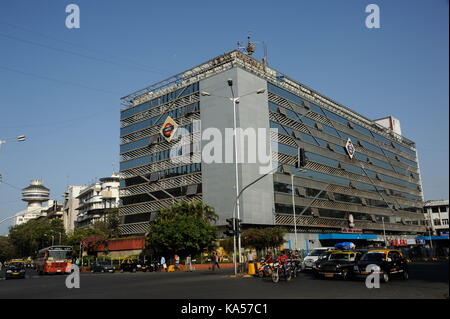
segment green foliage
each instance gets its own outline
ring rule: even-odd
[[[241,242],[244,247],[249,247],[254,248],[257,250],[262,250],[266,248],[271,248],[278,247],[285,242],[283,238],[286,233],[285,229],[281,227],[268,227],[264,228],[251,228],[244,231],[241,235]]]
[[[215,228],[204,221],[204,219],[198,213],[188,214],[182,214],[177,212],[176,214],[165,214],[156,218],[149,228],[148,242],[155,254],[160,255],[170,256],[175,253],[183,257],[190,254],[193,256],[205,251],[210,251],[215,248],[218,234]],[[175,210],[180,207],[176,205]]]
[[[35,256],[38,250],[52,245],[52,235],[53,237],[53,241],[55,245],[59,244],[59,237],[61,232],[61,243],[65,244],[66,238],[62,219],[52,219],[42,218],[40,219],[35,219],[31,220],[26,223],[19,225],[10,228],[9,235],[9,241],[14,246],[17,257],[22,257]]]
[[[221,239],[219,245],[226,251],[229,253],[233,253],[234,249],[234,241],[233,237],[229,237],[231,238],[227,238],[222,240]]]
[[[12,259],[16,257],[15,252],[14,246],[13,246],[8,237],[2,236],[0,236],[0,262],[4,263],[6,261]]]
[[[94,223],[91,227],[92,228],[98,230],[108,238],[118,237],[119,235],[119,221],[118,208],[115,208],[111,209],[105,209],[104,212],[106,221],[98,221]]]
[[[94,228],[89,228],[85,229],[75,229],[74,233],[67,239],[67,244],[72,246],[74,255],[78,256],[80,252],[80,244],[84,251],[92,253],[94,249],[99,244],[104,242],[106,238],[105,233],[98,229]]]
[[[157,215],[155,220],[168,220],[180,215],[196,216],[203,220],[206,223],[210,224],[217,221],[218,217],[213,208],[205,204],[201,201],[193,201],[188,203],[184,201],[180,201],[173,205],[167,209],[161,209]]]

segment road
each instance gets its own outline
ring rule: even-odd
[[[11,298],[89,298],[176,299],[300,299],[308,298],[321,299],[401,299],[405,298],[430,299],[448,299],[449,287],[448,273],[449,269],[448,261],[443,262],[415,263],[409,264],[410,274],[410,279],[406,281],[392,279],[389,283],[382,284],[379,289],[367,289],[364,280],[353,280],[347,281],[328,279],[316,279],[308,273],[302,273],[290,282],[281,281],[277,284],[272,283],[269,279],[231,277],[231,270],[207,271],[164,273],[115,273],[111,274],[95,273],[82,273],[80,277],[80,289],[68,289],[65,284],[66,275],[57,275],[40,277],[33,271],[28,271],[26,279],[4,280],[2,273],[0,277],[0,299]]]

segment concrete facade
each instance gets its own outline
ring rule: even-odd
[[[200,103],[203,107],[200,113],[203,134],[210,128],[219,129],[222,139],[221,143],[222,147],[221,151],[223,163],[206,163],[202,157],[202,179],[203,199],[205,203],[215,208],[219,216],[217,226],[226,225],[225,219],[233,217],[233,211],[236,201],[236,178],[234,144],[233,138],[229,141],[225,140],[226,134],[225,129],[234,130],[233,101],[229,99],[232,95],[226,80],[232,79],[235,97],[246,96],[242,97],[236,107],[236,126],[242,130],[253,129],[257,132],[258,128],[264,129],[265,135],[264,151],[270,155],[270,130],[268,118],[267,93],[263,94],[254,93],[261,88],[267,90],[267,85],[265,81],[253,75],[238,68],[236,68],[208,78],[200,82],[200,90],[207,92],[208,88],[215,88],[211,96],[200,96]],[[265,192],[273,192],[273,176],[269,176],[242,193],[240,197],[240,218],[243,224],[250,224],[273,225],[273,197],[265,196]],[[255,142],[243,137],[237,141],[239,146],[238,154],[245,160],[238,164],[239,184],[239,189],[241,189],[261,176],[259,169],[264,163],[260,163],[257,156],[255,163],[248,163],[248,151]],[[202,149],[212,142],[213,138],[202,141]],[[244,142],[240,145],[239,140]]]
[[[202,150],[208,148],[210,140],[202,140],[209,128],[216,128],[224,139],[226,128],[233,128],[233,104],[227,80],[232,78],[235,97],[240,97],[237,109],[237,126],[244,130],[251,128],[265,129],[270,136],[265,145],[283,166],[274,174],[266,177],[243,192],[240,204],[240,216],[245,227],[269,225],[279,225],[289,228],[289,239],[295,224],[299,235],[298,243],[317,238],[324,233],[348,234],[348,229],[366,235],[367,240],[385,233],[392,238],[424,234],[426,222],[422,212],[423,196],[419,165],[414,142],[340,104],[242,53],[234,51],[211,60],[191,69],[122,98],[121,125],[121,173],[124,177],[120,187],[122,202],[119,211],[122,221],[120,226],[122,234],[143,234],[148,230],[151,220],[160,208],[169,206],[175,201],[201,200],[214,207],[220,218],[217,226],[225,225],[225,219],[231,217],[236,196],[236,179],[233,143],[222,143],[220,163],[210,163],[201,158],[201,166],[175,164],[167,154],[177,142],[163,140],[159,133],[165,114],[170,115],[180,127],[188,127],[200,119],[201,130],[190,127],[189,139],[194,145],[200,141]],[[240,190],[261,176],[259,163],[238,164],[239,186]],[[302,170],[296,167],[300,147],[306,152],[308,162]],[[357,149],[353,157],[349,156],[345,146],[349,139]],[[264,94],[252,93],[264,87]],[[227,155],[232,159],[229,163],[223,163]],[[188,154],[193,163],[199,158]],[[185,191],[195,185],[196,192]],[[195,103],[195,111],[187,111]],[[277,146],[276,152],[271,146]]]

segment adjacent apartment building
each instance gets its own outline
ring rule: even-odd
[[[102,178],[97,182],[81,190],[76,198],[78,201],[78,207],[75,209],[78,211],[75,226],[75,228],[87,228],[97,221],[106,221],[106,217],[105,210],[118,207],[119,203],[119,175],[113,173],[111,177],[106,177]]]
[[[295,229],[297,248],[304,248],[309,244],[319,245],[335,239],[378,240],[412,237],[425,232],[422,185],[415,143],[396,132],[401,132],[398,120],[395,131],[381,120],[374,121],[238,51],[232,51],[179,74],[122,98],[120,117],[120,173],[123,177],[120,183],[120,229],[122,234],[145,234],[156,212],[176,201],[202,200],[215,209],[219,216],[217,226],[223,227],[236,211],[237,191],[245,189],[239,197],[239,216],[244,227],[282,225],[290,231],[286,239],[293,241]],[[244,160],[236,165],[233,138],[226,140],[230,130],[235,127],[259,133],[256,141],[247,136],[237,145],[240,157],[247,149],[250,157],[261,150],[269,155],[274,172],[253,183],[268,171],[261,169],[267,162]],[[308,160],[306,167],[298,168],[299,149],[304,150]],[[211,161],[211,141],[223,136],[223,143],[212,151],[215,160]]]
[[[78,213],[77,209],[79,205],[79,200],[77,197],[81,194],[79,193],[88,187],[86,186],[76,186],[70,185],[72,186],[67,186],[66,190],[63,195],[64,204],[63,205],[63,219],[64,227],[65,231],[68,235],[73,234]]]
[[[449,200],[430,200],[425,202],[424,209],[424,213],[429,225],[430,225],[432,234],[434,235],[443,236],[443,235],[448,236],[449,228]]]

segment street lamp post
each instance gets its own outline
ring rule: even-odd
[[[224,98],[231,100],[233,103],[233,112],[234,144],[235,161],[236,193],[236,210],[237,218],[235,215],[233,209],[233,218],[240,219],[239,191],[239,184],[238,161],[238,150],[237,143],[238,143],[237,132],[236,106],[240,102],[240,98],[248,95],[255,94],[263,94],[265,91],[265,89],[260,89],[254,92],[251,92],[241,96],[242,97],[235,97],[233,89],[233,83],[232,79],[228,79],[227,82],[232,94],[232,98],[214,95],[211,95],[210,93],[203,91],[201,93],[202,96],[212,96]],[[241,237],[238,233],[238,253],[239,263],[241,264],[242,261],[241,256]],[[234,256],[236,256],[236,230],[235,225],[233,229],[235,234],[234,237]]]
[[[295,201],[295,197],[294,178],[294,174],[291,173],[291,179],[292,197],[293,214],[294,220],[294,235],[295,233],[294,242],[294,251],[298,250],[297,249],[297,235],[296,218],[296,214]]]
[[[2,140],[0,140],[0,150],[2,145],[3,144],[7,142],[12,142],[16,141],[19,142],[25,141],[25,136],[23,135],[21,135],[15,138],[9,138]]]

